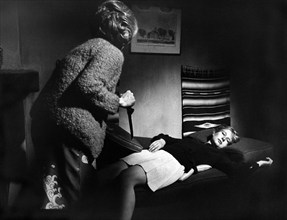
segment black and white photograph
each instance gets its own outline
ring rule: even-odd
[[[0,0],[0,219],[7,220],[202,220],[287,220],[287,85],[287,55],[287,0]]]

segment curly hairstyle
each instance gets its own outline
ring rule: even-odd
[[[215,128],[215,132],[218,132],[224,129],[227,129],[231,131],[232,133],[232,139],[230,144],[238,142],[240,139],[240,138],[237,131],[232,127],[224,124],[222,124]]]
[[[132,11],[122,2],[118,0],[107,0],[102,3],[98,8],[95,14],[96,21],[95,22],[95,32],[96,36],[105,39],[113,44],[120,49],[123,49],[124,46],[130,43],[131,39],[135,36],[138,30],[138,26],[137,21]]]

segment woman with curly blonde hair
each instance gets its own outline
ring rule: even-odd
[[[36,154],[34,167],[39,167],[40,175],[44,175],[44,181],[46,185],[52,185],[58,189],[51,189],[57,193],[48,198],[44,208],[50,207],[62,208],[78,199],[81,191],[81,176],[79,171],[81,166],[81,158],[90,165],[95,165],[95,161],[103,149],[108,114],[113,114],[117,112],[119,107],[130,107],[136,102],[133,93],[129,90],[119,97],[116,93],[116,87],[120,78],[124,60],[123,49],[137,33],[138,28],[137,21],[132,11],[123,3],[117,0],[109,0],[102,3],[98,8],[95,14],[94,27],[94,37],[73,49],[64,57],[58,61],[50,79],[40,93],[31,110],[32,126],[32,137]],[[57,181],[50,183],[48,177],[52,173],[56,173]],[[60,205],[51,200],[56,197],[66,203]]]

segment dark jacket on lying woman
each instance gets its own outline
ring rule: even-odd
[[[240,175],[247,175],[255,171],[259,167],[256,162],[252,163],[247,163],[243,162],[243,157],[242,153],[234,149],[228,148],[217,148],[211,144],[202,142],[192,137],[187,137],[180,139],[173,138],[168,135],[160,134],[152,138],[151,142],[161,139],[161,138],[165,140],[166,144],[162,149],[168,152],[176,158],[185,168],[185,172],[188,172],[192,167],[197,173],[196,166],[203,164],[209,165],[227,174],[228,176],[233,177]]]

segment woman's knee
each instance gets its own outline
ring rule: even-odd
[[[127,169],[123,170],[119,176],[119,180],[122,186],[123,185],[129,185],[133,186],[143,184],[147,183],[146,182],[146,174],[142,167],[137,165],[135,166],[130,167]]]
[[[108,181],[112,181],[118,177],[122,171],[128,168],[128,165],[123,161],[118,161],[114,163],[109,165],[106,167],[99,170],[97,170],[96,175],[98,184],[100,185],[104,184]]]

